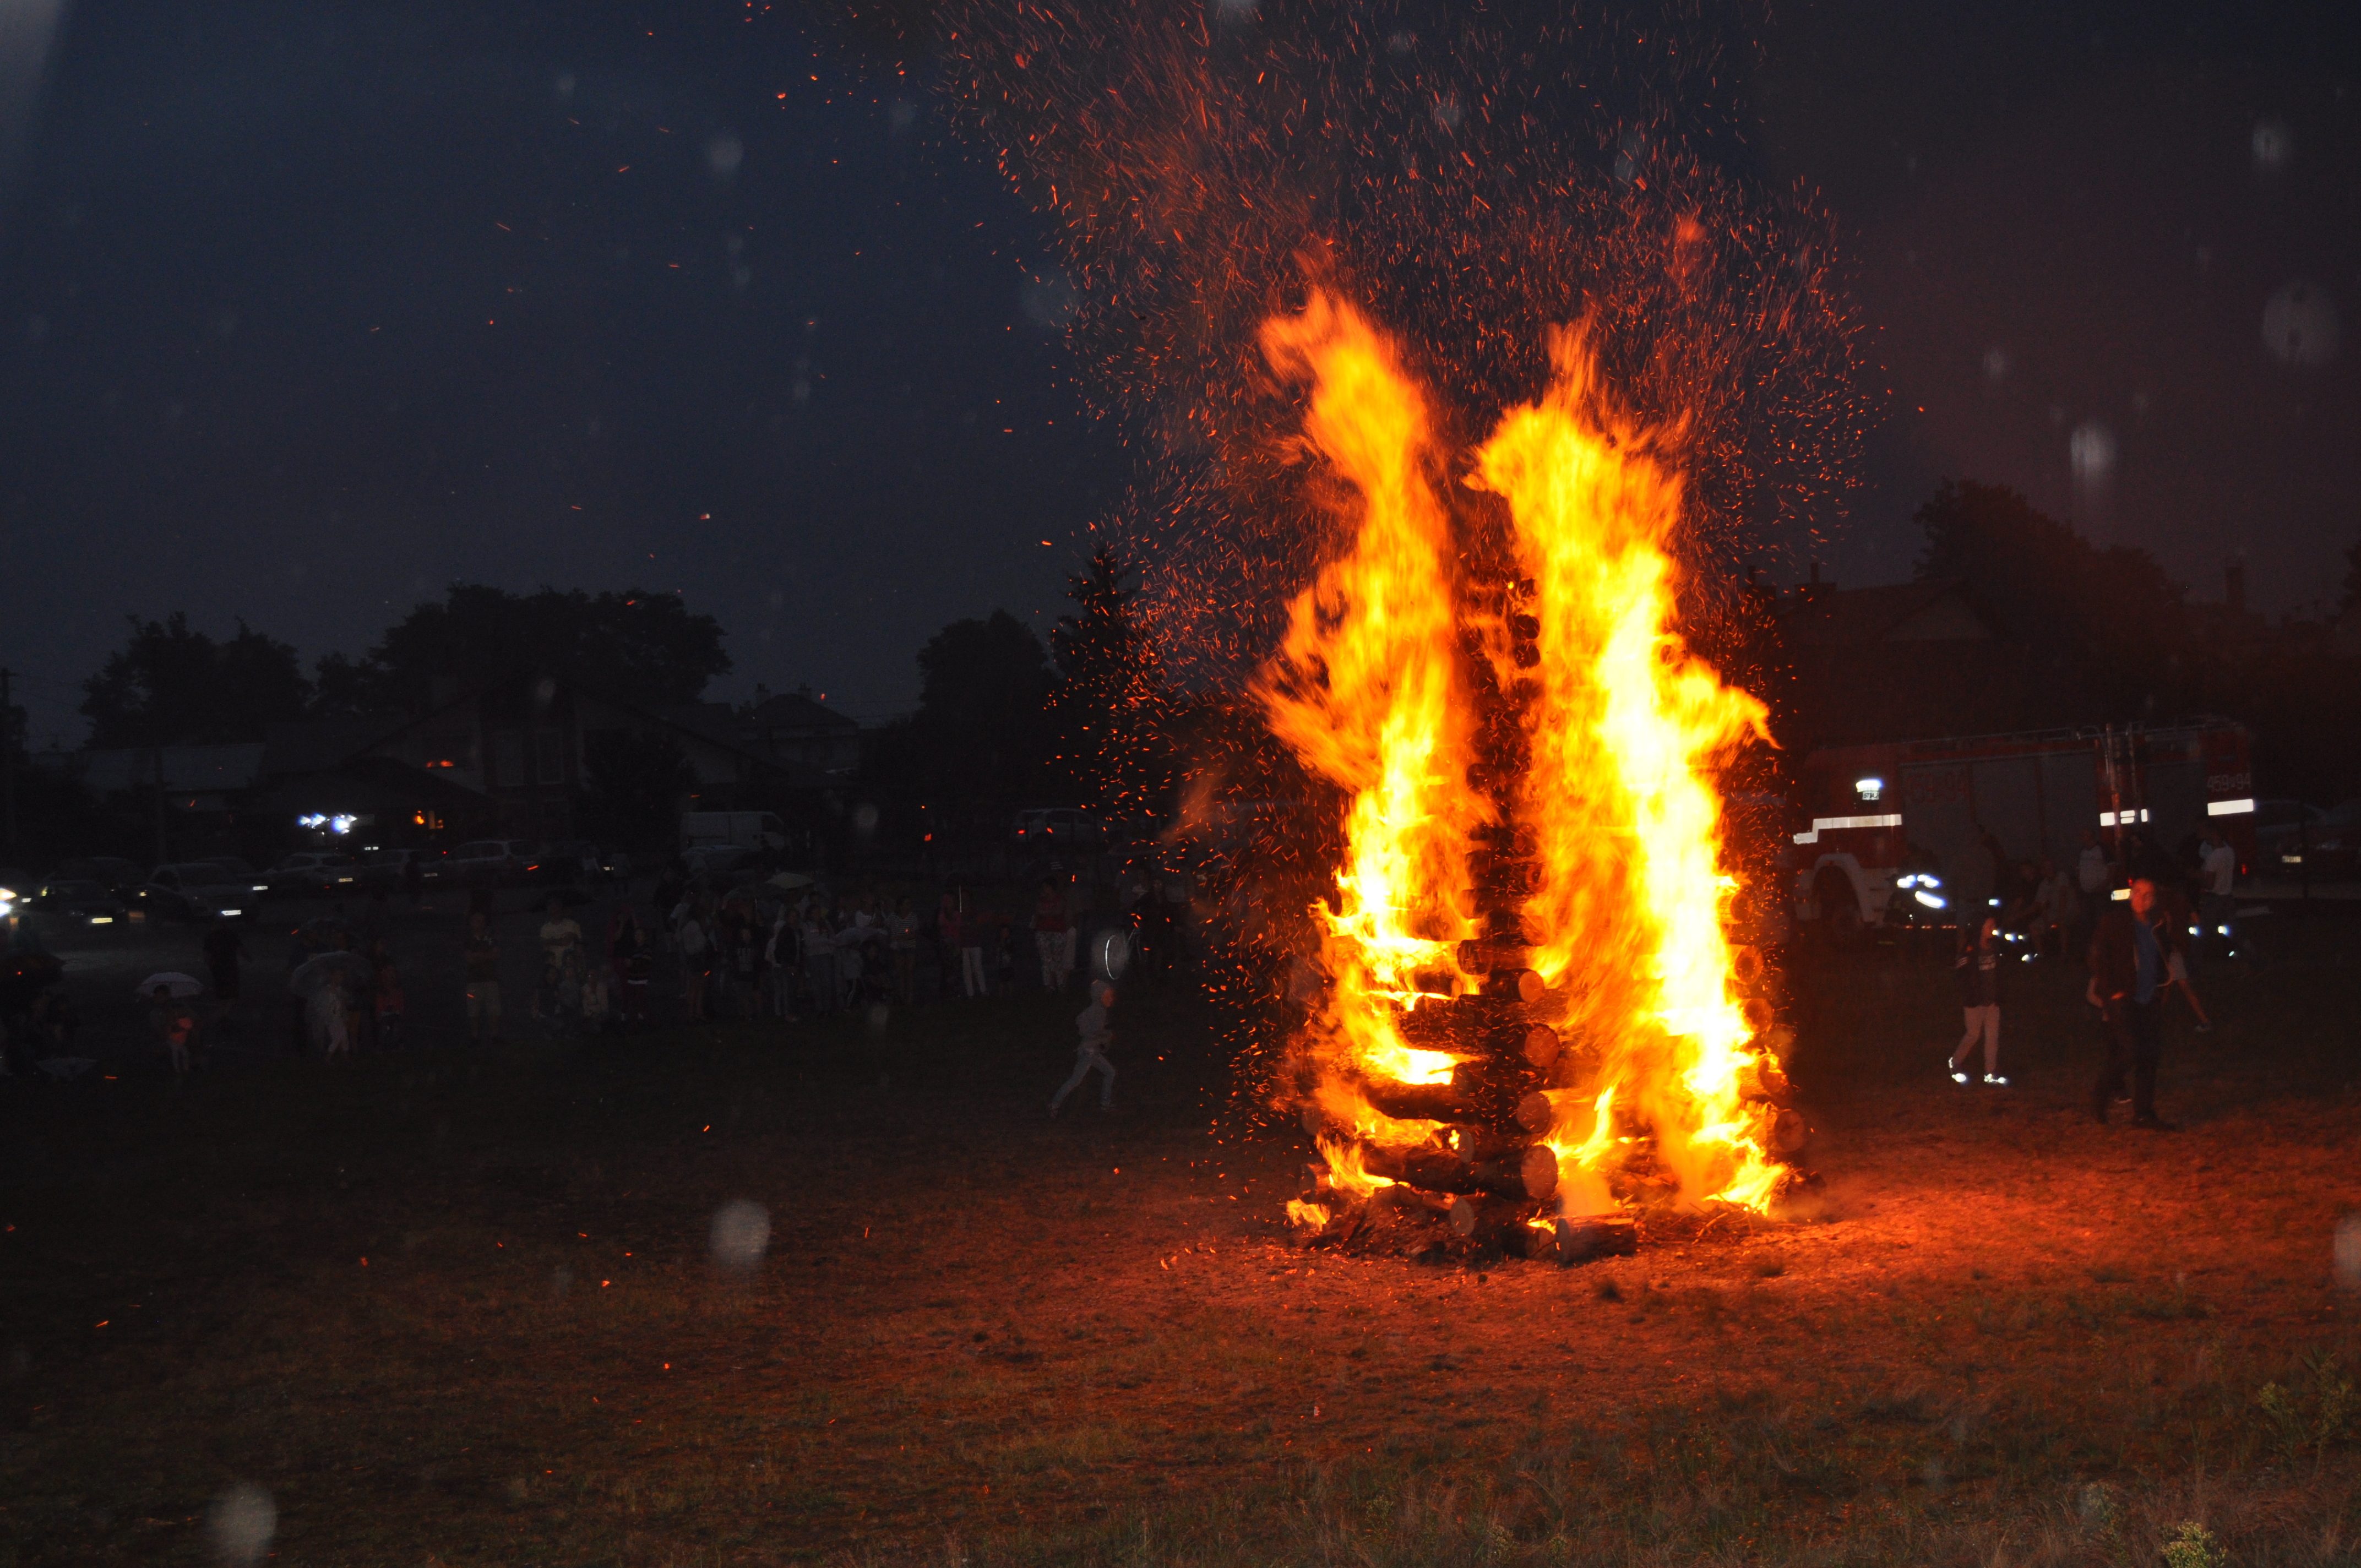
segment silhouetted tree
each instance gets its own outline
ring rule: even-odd
[[[943,628],[919,651],[920,701],[907,730],[918,760],[913,783],[925,794],[1013,800],[1035,795],[1042,789],[1050,745],[1044,707],[1053,679],[1041,644],[1032,630],[1004,609],[995,609],[988,619],[958,620]]]
[[[587,829],[599,839],[635,850],[671,846],[676,834],[681,799],[695,785],[695,775],[677,740],[667,732],[636,733],[620,729],[590,732],[584,740],[585,783],[583,815]]]
[[[438,680],[467,686],[542,672],[565,675],[604,694],[652,707],[695,702],[709,680],[730,667],[718,620],[689,612],[677,596],[635,588],[597,594],[545,588],[527,596],[482,585],[453,585],[443,601],[419,604],[358,661],[330,654],[318,664],[321,711],[340,714],[425,707],[433,699]]]
[[[1116,819],[1140,820],[1161,817],[1169,809],[1173,779],[1172,750],[1168,726],[1172,714],[1172,698],[1149,632],[1142,622],[1129,564],[1103,545],[1083,572],[1070,576],[1068,595],[1079,612],[1060,617],[1049,639],[1061,679],[1050,697],[1056,764],[1070,780],[1078,803]]]
[[[2202,685],[2184,623],[2183,589],[2147,551],[2127,545],[2093,546],[2064,523],[2039,511],[2013,488],[1947,478],[1915,515],[1927,538],[1916,572],[1920,579],[1957,579],[2013,639],[2029,646],[2048,668],[2083,679],[2109,712],[2092,717],[2132,718],[2169,712]]]
[[[190,628],[184,612],[174,611],[163,622],[130,617],[131,637],[85,685],[81,711],[92,723],[89,744],[94,747],[253,742],[260,740],[269,722],[301,718],[309,710],[313,693],[293,648],[238,623],[236,634],[222,642]]]

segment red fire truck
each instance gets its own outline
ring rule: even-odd
[[[1966,916],[1958,869],[1991,841],[2012,861],[2052,861],[2072,872],[2085,829],[2096,830],[2120,864],[2126,839],[2141,831],[2169,853],[2209,822],[2222,829],[2245,862],[2252,853],[2255,805],[2247,730],[2226,718],[2198,718],[2177,722],[1826,747],[1808,754],[1802,768],[1794,856],[1798,917],[1842,946],[1882,926],[1955,925]]]

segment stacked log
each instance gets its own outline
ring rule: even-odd
[[[1566,1005],[1531,967],[1534,935],[1522,927],[1523,911],[1542,882],[1535,833],[1518,819],[1520,784],[1532,762],[1528,713],[1538,694],[1541,622],[1531,613],[1535,584],[1511,576],[1498,550],[1508,532],[1500,519],[1466,518],[1461,663],[1476,718],[1465,781],[1490,803],[1489,822],[1474,832],[1464,905],[1477,930],[1455,949],[1456,969],[1416,977],[1420,999],[1392,1020],[1405,1043],[1457,1058],[1447,1082],[1418,1084],[1366,1080],[1352,1085],[1369,1107],[1390,1120],[1433,1124],[1433,1135],[1413,1147],[1362,1142],[1356,1151],[1361,1169],[1380,1183],[1367,1199],[1332,1189],[1321,1166],[1304,1200],[1330,1216],[1308,1239],[1356,1249],[1473,1255],[1506,1253],[1577,1263],[1633,1251],[1638,1233],[1631,1215],[1564,1216],[1557,1157],[1546,1141],[1572,1101],[1590,1101],[1600,1054],[1566,1034]],[[1619,1125],[1617,1196],[1629,1204],[1675,1189],[1668,1174],[1652,1169],[1653,1143],[1643,1124]],[[1746,1092],[1783,1110],[1772,1136],[1784,1154],[1801,1142],[1802,1124],[1785,1105],[1785,1083],[1773,1061],[1765,1060]],[[1304,1124],[1331,1146],[1356,1143],[1352,1130],[1332,1125],[1312,1106]],[[1768,988],[1761,961],[1747,953],[1737,967],[1741,986]],[[1749,1020],[1762,1033],[1774,1024],[1766,1000]],[[1480,510],[1490,498],[1458,496],[1455,503]]]

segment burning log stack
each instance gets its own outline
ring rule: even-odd
[[[1762,1211],[1784,1183],[1802,1125],[1786,1106],[1763,965],[1732,939],[1718,773],[1764,732],[1764,708],[1690,655],[1675,629],[1679,566],[1664,546],[1684,514],[1683,484],[1646,431],[1612,423],[1578,334],[1552,340],[1553,386],[1540,402],[1508,411],[1467,466],[1435,460],[1436,420],[1389,342],[1336,300],[1316,294],[1303,314],[1268,323],[1264,345],[1277,370],[1311,381],[1303,448],[1326,462],[1356,516],[1353,538],[1293,604],[1287,640],[1258,684],[1276,734],[1348,795],[1334,893],[1317,911],[1327,995],[1290,1044],[1286,1087],[1326,1162],[1290,1213],[1306,1241],[1362,1250],[1520,1253],[1574,1260],[1632,1247],[1636,1213],[1661,1203]]]

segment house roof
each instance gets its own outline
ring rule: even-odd
[[[1789,614],[1784,630],[1790,647],[1828,647],[1928,641],[1984,641],[1999,636],[1998,629],[1971,604],[1963,584],[1954,580],[1941,579],[1840,590],[1826,589],[1812,596]]]
[[[771,696],[751,708],[737,719],[741,728],[773,729],[858,729],[857,722],[799,693],[786,693]]]
[[[333,770],[407,725],[407,715],[392,712],[355,718],[297,720],[273,723],[266,729],[264,772],[274,778]]]

